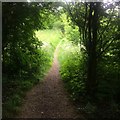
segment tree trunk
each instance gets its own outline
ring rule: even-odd
[[[87,82],[87,93],[90,97],[94,98],[95,97],[96,85],[96,69],[97,65],[96,50],[96,43],[97,39],[98,19],[98,7],[99,3],[90,3],[89,17],[88,26],[89,31],[88,35],[89,33],[88,39],[89,37],[88,44],[88,67]]]

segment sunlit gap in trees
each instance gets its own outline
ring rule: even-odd
[[[115,12],[118,13],[117,15],[116,13],[117,17],[119,13],[119,8],[117,4],[117,2],[120,0],[103,0],[104,6],[102,7],[107,8],[111,8],[112,6],[110,5],[113,5],[113,11],[117,11]],[[106,13],[110,13],[109,12],[110,9],[107,9],[106,12]],[[115,17],[115,16],[114,15],[114,17]]]
[[[109,4],[117,2],[119,2],[119,0],[95,0],[97,1],[93,0],[62,0],[62,1],[67,3],[68,2],[84,2],[82,3],[87,2],[101,2]]]
[[[27,2],[32,2],[29,0],[27,0]]]
[[[35,0],[27,0],[27,2],[38,2]]]
[[[115,2],[119,1],[117,0],[103,0],[104,5],[104,9],[105,8],[111,5],[112,3],[114,6]]]
[[[118,6],[116,6],[116,2],[120,2],[120,0],[96,0],[96,2],[103,2],[104,5],[102,6],[105,8],[109,7],[110,5],[111,7],[111,4],[115,6],[114,10],[118,12],[119,11],[120,11]],[[95,2],[95,0],[64,0],[62,1],[66,3],[66,4],[70,2],[74,3],[77,2],[83,2],[81,3],[90,2]],[[107,11],[107,14],[110,9],[107,9],[106,13]],[[120,15],[120,12],[119,13]]]
[[[29,0],[27,0],[27,2],[32,2]]]
[[[103,0],[103,3],[108,3],[108,4],[112,3],[119,2],[120,0]]]

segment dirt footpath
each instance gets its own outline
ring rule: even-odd
[[[68,94],[65,89],[62,81],[60,77],[59,70],[59,64],[57,59],[57,55],[59,46],[58,46],[55,51],[54,56],[54,60],[51,68],[47,75],[45,77],[42,83],[39,84],[35,86],[32,90],[28,92],[24,100],[24,103],[21,109],[21,111],[19,117],[20,118],[82,118],[84,117],[77,112],[75,107],[69,99],[68,96]]]

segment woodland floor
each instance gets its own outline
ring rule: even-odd
[[[68,96],[68,94],[64,87],[64,85],[61,79],[59,71],[59,62],[58,64],[57,56],[59,45],[58,45],[56,49],[54,54],[54,58],[52,66],[48,73],[45,77],[44,80],[37,85],[30,91],[27,94],[23,102],[23,106],[21,107],[21,111],[19,115],[19,118],[83,118],[84,120],[83,116],[79,113],[74,105],[70,100]]]

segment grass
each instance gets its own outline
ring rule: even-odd
[[[24,79],[26,78],[18,78],[16,75],[16,78],[9,78],[9,77],[4,75],[3,78],[3,106],[2,104],[3,110],[2,109],[3,114],[3,118],[9,118],[13,117],[19,113],[21,104],[22,104],[22,101],[25,96],[26,92],[31,89],[34,85],[38,83],[38,80],[34,78],[29,78],[31,77]],[[9,79],[9,83],[8,81]]]
[[[48,29],[44,30],[40,30],[35,32],[36,33],[36,37],[41,41],[43,42],[43,47],[48,47],[49,45],[53,47],[55,48],[53,49],[55,49],[57,45],[60,41],[62,39],[62,35],[60,31],[61,30],[53,29],[50,30]]]
[[[45,53],[46,51],[46,55],[47,53],[51,62],[51,65],[53,60],[54,51],[59,42],[62,40],[62,34],[60,30],[58,29],[46,29],[44,30],[40,30],[35,32],[37,38],[43,43],[42,48],[44,51]]]

